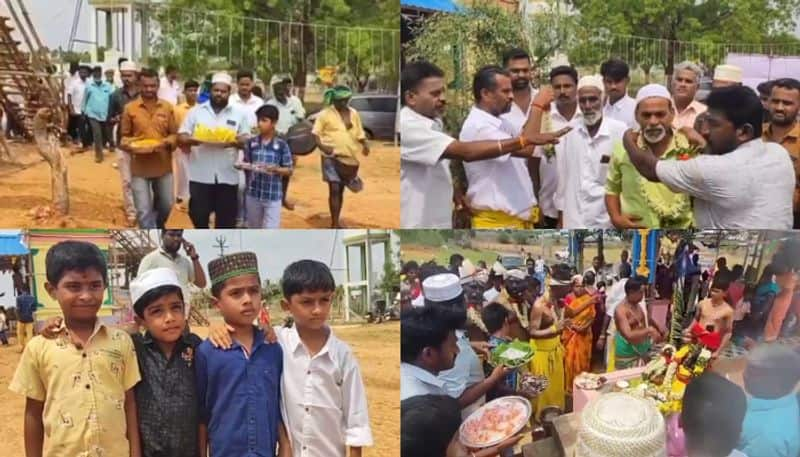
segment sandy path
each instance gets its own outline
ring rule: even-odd
[[[375,443],[374,447],[365,449],[364,457],[399,457],[400,421],[399,394],[399,345],[400,327],[398,322],[377,325],[355,325],[334,327],[335,333],[353,349],[359,362],[368,397],[370,420]],[[23,427],[24,398],[7,390],[19,359],[18,346],[0,346],[0,434],[5,440],[2,455],[8,457],[24,457]],[[199,335],[205,335],[204,328],[194,329]],[[15,343],[15,338],[10,342]]]
[[[31,209],[48,207],[51,203],[50,172],[48,165],[40,160],[33,147],[26,144],[12,144],[11,148],[20,160],[26,164],[24,168],[5,164],[0,165],[0,227],[29,228],[117,228],[126,226],[125,216],[122,210],[119,172],[112,166],[115,158],[108,158],[101,164],[94,163],[92,151],[69,156],[69,178],[71,194],[71,214],[66,218],[51,216],[36,218],[31,214]],[[357,194],[346,191],[341,223],[346,227],[387,228],[399,227],[400,198],[399,193],[399,149],[387,143],[372,141],[370,157],[362,158],[360,174],[365,184],[363,191]],[[294,211],[283,210],[281,228],[326,228],[330,226],[327,185],[321,180],[319,155],[315,153],[300,159],[288,193],[297,206]],[[173,227],[192,228],[187,214],[175,209],[168,224]]]

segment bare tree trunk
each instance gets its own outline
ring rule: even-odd
[[[33,135],[39,152],[51,167],[51,186],[53,203],[56,211],[62,215],[67,215],[69,211],[69,199],[67,165],[66,156],[60,146],[58,128],[51,125],[53,113],[50,108],[42,108],[37,112],[33,122]]]

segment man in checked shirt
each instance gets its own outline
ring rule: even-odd
[[[259,135],[247,141],[244,152],[243,161],[236,164],[237,168],[245,170],[246,178],[246,191],[245,200],[247,223],[247,228],[280,228],[280,222],[283,194],[283,187],[282,178],[291,176],[293,163],[290,149],[285,141],[276,137],[275,126],[279,116],[278,108],[271,105],[264,105],[256,111]]]

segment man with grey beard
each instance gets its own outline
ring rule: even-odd
[[[691,201],[687,195],[671,191],[668,187],[663,184],[642,179],[642,175],[633,164],[624,147],[621,145],[612,152],[607,176],[605,201],[611,222],[618,229],[641,228],[688,228],[692,223],[692,212]],[[637,94],[635,115],[641,133],[637,138],[637,146],[654,161],[668,161],[683,159],[682,155],[690,146],[688,138],[682,133],[672,128],[675,111],[671,96],[666,87],[656,84],[650,84],[641,88]]]
[[[603,115],[603,99],[604,85],[602,77],[595,75],[582,77],[577,84],[577,98],[582,117],[577,120],[575,129],[566,135],[562,141],[562,153],[556,155],[557,167],[559,179],[554,202],[559,212],[559,227],[569,229],[596,228],[612,228],[604,199],[607,173],[612,151],[621,144],[622,137],[627,127],[625,123]]]

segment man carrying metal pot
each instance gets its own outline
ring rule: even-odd
[[[315,137],[318,147],[322,152],[322,168],[323,180],[329,184],[329,204],[331,215],[331,228],[340,228],[339,218],[343,202],[344,187],[356,192],[363,190],[363,183],[357,175],[358,165],[356,155],[359,151],[366,157],[369,153],[369,146],[359,113],[348,105],[353,93],[347,86],[336,86],[324,92],[325,107],[317,118],[312,131]]]

